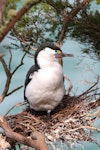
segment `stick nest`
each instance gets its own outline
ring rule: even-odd
[[[27,108],[20,113],[15,115],[7,116],[6,117],[6,118],[10,125],[13,130],[14,131],[23,135],[27,137],[30,136],[32,132],[37,131],[41,132],[45,134],[47,143],[50,144],[57,141],[61,141],[66,142],[67,146],[71,146],[71,144],[76,143],[78,143],[78,141],[89,141],[97,143],[91,137],[91,130],[96,130],[94,131],[100,132],[100,129],[93,126],[92,126],[95,121],[100,118],[100,112],[99,108],[100,104],[100,97],[96,98],[95,95],[97,95],[98,88],[96,82],[93,86],[82,94],[78,96],[70,96],[66,95],[60,104],[52,113],[50,119],[47,120],[47,116],[46,112],[36,112]]]

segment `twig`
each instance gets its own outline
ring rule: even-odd
[[[35,120],[37,124],[38,123],[39,125],[40,122],[44,123],[38,119],[37,118],[33,116],[29,117],[30,116],[24,116],[24,118],[27,118],[31,120],[32,118],[34,122]]]
[[[99,77],[100,78],[98,75],[97,81],[98,82],[96,82],[87,90],[77,97],[79,98],[86,94],[87,93],[92,89],[93,91],[93,87],[95,87],[99,81]]]
[[[18,107],[26,104],[28,102],[23,101],[25,102],[21,102],[16,104],[12,107],[6,112],[5,116],[7,116],[10,112],[12,110],[16,107]]]
[[[11,75],[9,69],[8,71],[7,65],[4,59],[3,60],[4,55],[2,53],[0,56],[0,60],[4,68],[6,75],[6,76],[10,75],[9,76]]]
[[[98,107],[99,105],[100,107],[100,92],[99,94],[99,98],[95,100],[95,101],[90,103],[89,105],[89,109],[94,109]]]
[[[0,97],[0,104],[2,102],[7,93],[8,92],[11,79],[12,76],[10,72],[7,67],[7,65],[4,59],[3,60],[3,55],[1,58],[0,56],[0,60],[2,64],[5,71],[5,72],[7,79],[5,85],[5,87]]]
[[[16,88],[10,92],[5,95],[8,96],[15,92],[19,90],[24,86],[22,85]]]
[[[27,123],[19,123],[19,124],[31,129],[33,131],[35,131],[35,128],[29,124]]]
[[[63,13],[63,23],[61,32],[59,36],[58,42],[56,42],[60,45],[62,45],[64,39],[68,28],[68,24],[71,20],[72,22],[72,20],[81,9],[82,8],[86,5],[85,4],[90,0],[84,0],[80,3],[79,3],[77,7],[72,9],[70,12],[71,13],[69,13],[64,10]]]
[[[24,38],[20,35],[17,36],[13,30],[12,29],[12,33],[21,43],[22,44],[23,43],[28,46],[34,51],[36,51],[36,48],[31,45],[27,42],[26,42]],[[29,53],[30,54],[29,52],[25,50],[25,52]]]
[[[98,132],[100,132],[100,129],[92,126],[80,126],[80,127],[72,129],[70,129],[70,133],[71,131],[75,131],[81,129],[89,129],[94,130]]]
[[[12,58],[12,53],[10,49],[9,48],[10,57],[9,61],[9,65],[7,66],[9,66],[9,70],[11,70],[11,66]]]
[[[22,38],[17,37],[20,41],[24,43],[28,46],[34,51],[36,51],[36,48],[31,45],[28,43]]]
[[[91,117],[99,117],[100,119],[100,109],[99,109],[93,113],[90,114],[89,112],[88,116]]]
[[[31,147],[35,148],[37,150],[48,150],[47,146],[45,142],[45,138],[44,134],[40,133],[36,131],[34,131],[31,135],[31,137],[25,137],[22,135],[18,133],[14,132],[13,131],[10,127],[8,123],[5,118],[0,115],[0,127],[2,127],[4,129],[5,133],[8,138],[12,139],[12,141],[16,141],[20,143],[28,146]]]
[[[5,85],[4,89],[0,97],[0,104],[4,99],[5,97],[13,93],[23,87],[21,86],[20,86],[17,88],[16,88],[10,92],[8,93],[9,88],[11,80],[15,72],[23,65],[23,61],[26,55],[26,54],[25,52],[23,56],[22,56],[20,64],[14,69],[12,73],[11,72],[10,68],[11,70],[11,64],[12,54],[9,61],[9,70],[6,63],[3,57],[4,55],[5,54],[0,54],[0,60],[4,69],[6,76],[7,79]]]
[[[22,57],[20,64],[15,68],[11,74],[14,75],[15,72],[23,65],[23,61],[27,53],[26,54],[26,51]]]
[[[70,79],[64,74],[64,78],[68,81],[69,85],[70,85],[68,89],[68,96],[73,87],[73,85]]]

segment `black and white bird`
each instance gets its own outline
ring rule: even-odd
[[[67,57],[67,56],[71,57],[73,55],[71,54],[64,54],[61,50],[56,44],[52,43],[47,43],[40,45],[40,46],[37,50],[34,57],[35,61],[35,65],[32,66],[29,70],[26,76],[24,92],[24,97],[29,103],[30,108],[35,110],[36,111],[47,111],[47,113],[50,113],[62,100],[65,94],[64,76],[62,67],[60,63],[62,62],[62,57]]]

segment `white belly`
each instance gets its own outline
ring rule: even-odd
[[[44,110],[42,111],[49,110],[53,110],[60,102],[62,100],[65,93],[65,89],[63,81],[63,73],[61,68],[55,69],[49,68],[45,68],[43,69],[39,69],[39,71],[34,73],[34,76],[33,74],[32,79],[26,88],[25,96],[26,96],[29,102],[31,108],[35,110]]]

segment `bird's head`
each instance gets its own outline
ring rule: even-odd
[[[57,61],[62,65],[63,64],[62,59],[64,57],[73,57],[73,54],[67,54],[63,53],[61,49],[60,50],[60,46],[59,48],[55,43],[45,43],[41,45],[40,45],[35,54],[35,64],[38,64],[40,67],[41,63],[53,62]]]

